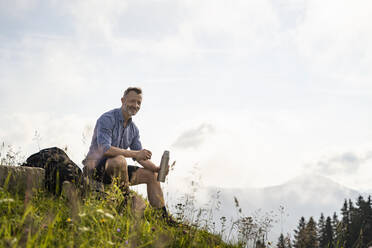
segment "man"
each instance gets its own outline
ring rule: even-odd
[[[94,171],[94,177],[98,180],[106,184],[110,184],[114,177],[118,178],[119,186],[126,195],[129,185],[147,184],[147,193],[150,204],[155,208],[162,209],[164,217],[167,217],[163,194],[160,184],[157,180],[157,174],[161,168],[150,161],[152,154],[149,150],[143,149],[140,141],[139,130],[132,120],[132,117],[139,111],[142,101],[142,92],[141,88],[131,87],[126,89],[121,100],[122,104],[121,108],[115,109],[105,113],[97,120],[90,148],[87,157],[83,162],[87,170]],[[139,163],[143,168],[135,166],[127,165],[126,158],[131,158]]]

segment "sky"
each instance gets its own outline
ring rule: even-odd
[[[134,121],[139,128],[143,147],[153,152],[153,161],[159,163],[163,150],[170,150],[171,160],[176,160],[176,166],[169,176],[169,187],[182,189],[184,182],[200,177],[202,186],[237,187],[262,187],[280,184],[304,173],[312,173],[328,177],[343,185],[359,190],[371,189],[372,159],[372,42],[372,2],[357,0],[194,0],[68,0],[64,1],[20,0],[0,0],[0,141],[21,151],[27,157],[40,149],[53,146],[66,147],[68,155],[79,165],[87,152],[96,120],[102,113],[121,106],[120,98],[128,86],[140,86],[143,90],[143,104]]]

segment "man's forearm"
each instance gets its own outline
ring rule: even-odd
[[[161,167],[156,166],[154,163],[149,160],[141,160],[137,162],[142,165],[144,168],[154,172],[159,172],[160,168]]]
[[[134,158],[136,154],[137,151],[134,151],[122,149],[117,147],[112,146],[104,153],[104,157],[105,156],[111,157],[121,155],[125,157],[132,158]]]

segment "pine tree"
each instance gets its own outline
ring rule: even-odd
[[[334,236],[334,241],[337,241],[339,237],[338,236],[339,229],[340,225],[340,220],[339,222],[337,214],[335,211],[332,218],[332,228]]]
[[[318,242],[317,225],[313,218],[314,217],[310,217],[305,229],[306,231],[305,241],[306,243],[306,248],[318,248],[319,243]]]
[[[371,196],[369,196],[367,201],[366,204],[366,209],[367,207],[366,214],[365,232],[365,234],[366,240],[364,241],[370,245],[372,244],[372,203]]]
[[[349,238],[350,218],[350,213],[347,200],[345,199],[343,206],[341,209],[341,213],[342,217],[340,229],[341,229],[339,233],[338,234],[338,244],[341,246],[347,247],[351,247],[350,243],[349,242]]]
[[[281,232],[281,234],[278,240],[277,247],[278,248],[286,248],[284,236]]]
[[[258,240],[256,243],[256,248],[265,248],[266,247],[265,242]]]
[[[304,217],[301,217],[297,230],[294,230],[294,234],[293,247],[296,248],[307,248],[306,245],[306,229],[305,231],[306,226],[306,222]]]
[[[330,217],[327,217],[326,221],[324,237],[324,241],[326,245],[325,247],[331,248],[335,247],[333,245],[334,242],[333,235],[334,237],[333,233],[332,222]]]
[[[366,201],[361,195],[358,199],[356,204],[358,208],[357,207],[356,215],[353,220],[352,227],[358,228],[360,230],[359,233],[358,239],[360,246],[366,246],[371,240],[372,242],[372,228],[371,224],[372,216],[371,202],[371,198],[370,195]],[[357,237],[355,233],[353,237]]]
[[[325,247],[326,243],[324,242],[325,236],[324,238],[325,232],[325,220],[324,215],[325,214],[321,213],[318,223],[318,237],[319,247],[321,248]]]
[[[292,244],[291,239],[289,234],[287,234],[287,236],[285,238],[285,247],[288,248],[292,248]]]
[[[362,211],[364,203],[364,200],[362,196],[359,196],[356,203],[356,207],[355,208],[351,200],[349,200],[350,221],[349,235],[349,239],[348,244],[353,245],[357,243],[357,242],[362,246],[363,246],[362,242],[362,238],[361,236],[363,233],[363,226]]]

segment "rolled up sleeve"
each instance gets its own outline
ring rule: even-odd
[[[136,132],[132,142],[130,146],[130,149],[133,150],[142,150],[142,145],[140,141],[140,137],[139,132],[137,129]]]
[[[99,150],[102,151],[102,155],[103,154],[111,147],[112,141],[114,122],[110,117],[102,116],[97,120],[97,142]]]

